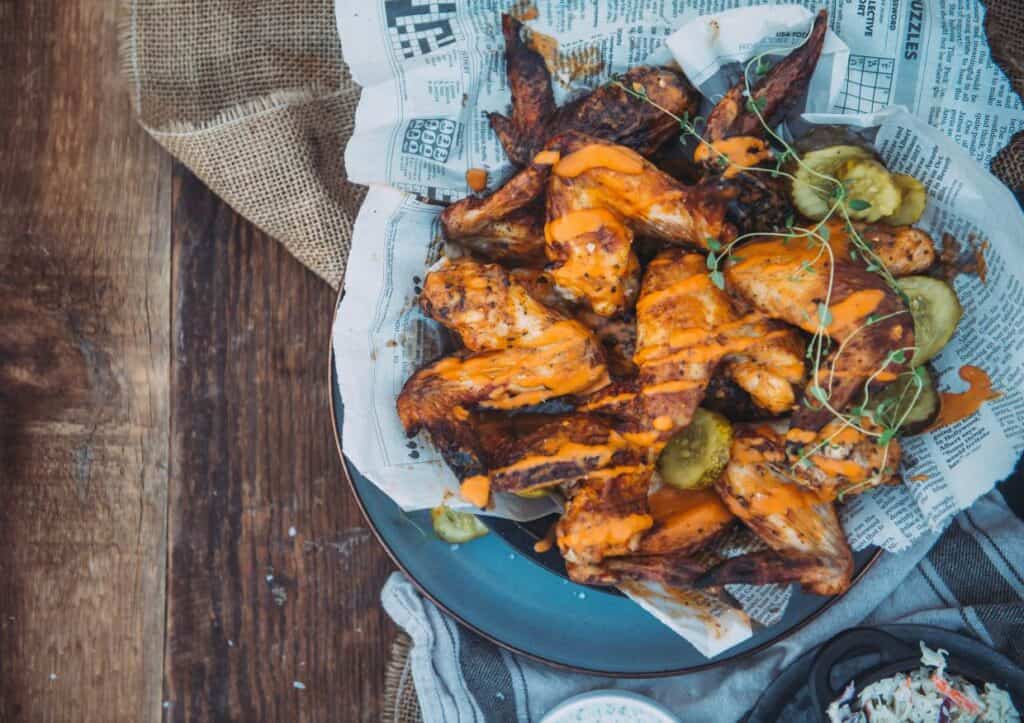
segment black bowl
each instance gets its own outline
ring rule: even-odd
[[[922,667],[920,648],[880,629],[867,627],[849,629],[833,638],[820,649],[811,664],[809,686],[812,701],[819,720],[827,722],[826,709],[843,691],[852,680],[858,692],[875,682],[900,673],[909,673]],[[1011,664],[971,658],[962,654],[950,654],[947,659],[946,670],[967,680],[980,689],[988,682],[994,683],[1009,692],[1015,706],[1021,711],[1020,670]],[[876,660],[866,668],[860,667],[854,676],[843,672],[843,668],[867,656],[873,656]]]

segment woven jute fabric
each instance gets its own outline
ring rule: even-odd
[[[391,648],[389,660],[385,672],[385,692],[381,718],[383,723],[423,723],[412,674],[409,656],[412,649],[412,642],[408,635],[400,631]]]
[[[355,217],[366,190],[347,181],[343,160],[344,149],[352,130],[359,93],[343,61],[331,0],[124,0],[121,9],[121,56],[133,104],[141,124],[161,144],[232,207],[269,234],[281,241],[300,261],[337,289],[343,277]]]

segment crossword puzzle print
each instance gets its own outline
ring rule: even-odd
[[[442,163],[446,162],[455,139],[459,124],[449,119],[441,118],[422,118],[412,120],[407,127],[403,139],[402,152]]]
[[[427,54],[457,41],[451,21],[455,14],[455,3],[432,0],[385,0],[385,11],[393,52],[407,59]]]
[[[894,59],[852,54],[849,57],[847,78],[840,110],[845,113],[870,113],[885,107],[889,102],[893,81]]]

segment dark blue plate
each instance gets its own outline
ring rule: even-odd
[[[710,660],[627,598],[612,591],[578,585],[566,579],[557,551],[537,556],[531,548],[548,523],[541,521],[527,525],[505,522],[492,524],[493,533],[467,544],[455,546],[440,541],[433,534],[428,511],[405,513],[342,456],[350,486],[371,528],[394,561],[428,598],[457,620],[494,643],[547,664],[576,671],[622,677],[667,676],[707,669],[766,648],[809,622],[837,599],[794,592],[784,618],[778,624],[757,630],[752,638]],[[330,372],[336,441],[341,439],[343,408],[332,354]],[[858,579],[880,553],[876,547],[854,554]]]

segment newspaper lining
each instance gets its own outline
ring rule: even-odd
[[[929,529],[937,529],[1009,474],[1024,445],[1024,248],[1014,235],[1024,219],[1013,196],[976,162],[988,160],[1024,122],[1024,109],[987,53],[978,0],[957,0],[923,15],[923,3],[867,0],[857,5],[827,2],[833,30],[808,93],[806,122],[851,124],[875,132],[875,145],[890,168],[919,177],[929,190],[928,210],[919,225],[937,238],[944,232],[985,247],[987,282],[961,275],[955,283],[966,313],[955,338],[935,362],[941,388],[960,390],[959,367],[970,362],[986,369],[1003,396],[967,420],[937,432],[905,439],[903,475],[921,480],[860,495],[840,508],[844,526],[855,550],[874,544],[896,553]],[[491,187],[499,185],[511,170],[481,111],[506,111],[509,102],[496,6],[486,0],[439,4],[452,10],[425,13],[430,4],[379,0],[371,6],[351,0],[337,0],[345,56],[364,91],[346,161],[350,179],[373,185],[356,224],[344,298],[334,329],[334,345],[345,410],[343,447],[356,466],[405,509],[429,508],[458,489],[455,478],[425,436],[407,440],[393,408],[399,389],[417,367],[445,351],[446,335],[414,304],[423,275],[442,253],[437,207],[399,192],[410,191],[432,200],[450,200],[466,195],[464,172],[472,166],[489,169]],[[676,60],[707,97],[715,97],[739,76],[739,62],[771,47],[783,51],[801,41],[813,15],[796,5],[720,11],[734,2],[711,0],[691,3],[716,15],[704,17],[666,1],[598,2],[592,13],[551,0],[537,3],[531,29],[557,39],[555,85],[558,101],[639,63]],[[625,592],[710,657],[750,636],[751,620],[768,625],[780,619],[791,591],[787,586],[729,586],[745,613],[713,605],[684,605],[656,585],[633,585]],[[501,497],[493,514],[527,520],[553,511],[550,501]],[[564,59],[589,59],[578,67]],[[717,624],[705,625],[710,611]]]

